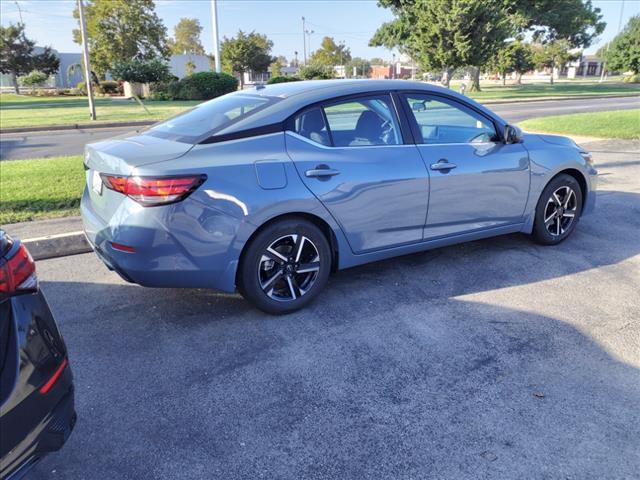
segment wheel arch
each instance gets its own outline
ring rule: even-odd
[[[238,265],[242,264],[248,247],[256,236],[267,227],[277,222],[288,219],[295,218],[301,218],[310,222],[319,228],[328,240],[331,251],[332,262],[331,271],[334,272],[338,270],[339,260],[339,247],[335,232],[331,226],[325,220],[318,216],[307,212],[290,212],[278,215],[269,219],[260,225],[249,237],[244,244],[240,253]],[[236,273],[236,286],[238,283],[238,276],[242,268],[237,268]]]
[[[573,168],[566,168],[556,173],[544,186],[541,191],[542,193],[546,187],[556,178],[560,175],[565,174],[570,176],[574,178],[578,183],[580,187],[582,195],[582,202],[581,209],[585,209],[584,208],[586,204],[587,195],[589,195],[587,181],[584,175],[580,170]]]

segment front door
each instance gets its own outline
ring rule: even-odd
[[[421,241],[428,203],[428,173],[416,146],[404,144],[395,108],[390,95],[378,95],[360,96],[311,108],[299,114],[286,137],[287,150],[305,184],[325,206],[341,227],[353,251],[359,253]]]
[[[479,113],[453,100],[438,96],[408,93],[403,96],[410,121],[413,125],[418,148],[431,175],[429,208],[424,233],[425,240],[518,223],[522,221],[529,190],[530,173],[528,153],[521,144],[505,144],[500,140],[493,122]]]

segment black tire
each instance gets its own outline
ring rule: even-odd
[[[285,314],[301,309],[311,302],[319,294],[326,284],[331,270],[332,257],[329,242],[323,233],[316,225],[302,218],[290,217],[273,223],[262,230],[251,240],[244,253],[239,267],[238,288],[243,297],[260,310],[272,314]],[[295,258],[300,244],[302,245],[298,259]]]
[[[534,226],[532,235],[535,241],[543,245],[556,245],[568,238],[575,229],[581,215],[583,198],[581,187],[575,178],[566,174],[560,174],[551,180],[542,193],[536,207]]]

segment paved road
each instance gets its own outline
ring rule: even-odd
[[[76,382],[78,423],[66,447],[38,464],[30,479],[260,479],[391,479],[636,478],[640,468],[640,352],[640,142],[603,142],[590,145],[602,173],[597,213],[582,220],[573,238],[557,247],[542,247],[517,234],[385,261],[334,274],[323,296],[307,310],[283,317],[270,317],[250,308],[240,297],[199,290],[155,290],[126,284],[104,268],[93,254],[38,262],[43,287],[67,341]]]
[[[12,134],[2,135],[0,147],[0,159],[19,159],[82,154],[85,144],[130,132],[136,129],[131,127],[124,128],[91,129],[72,131],[50,132],[43,134]],[[559,114],[578,113],[583,112],[640,108],[640,96],[636,98],[627,98],[563,100],[512,103],[503,105],[495,104],[489,107],[510,122],[517,123],[529,118]]]

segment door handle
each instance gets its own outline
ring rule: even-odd
[[[457,167],[457,165],[453,163],[448,162],[448,160],[444,159],[440,159],[437,163],[431,164],[430,168],[433,170],[449,170]]]
[[[316,178],[331,177],[339,174],[340,172],[337,170],[329,168],[327,165],[318,165],[315,169],[307,170],[304,175],[309,178]]]

